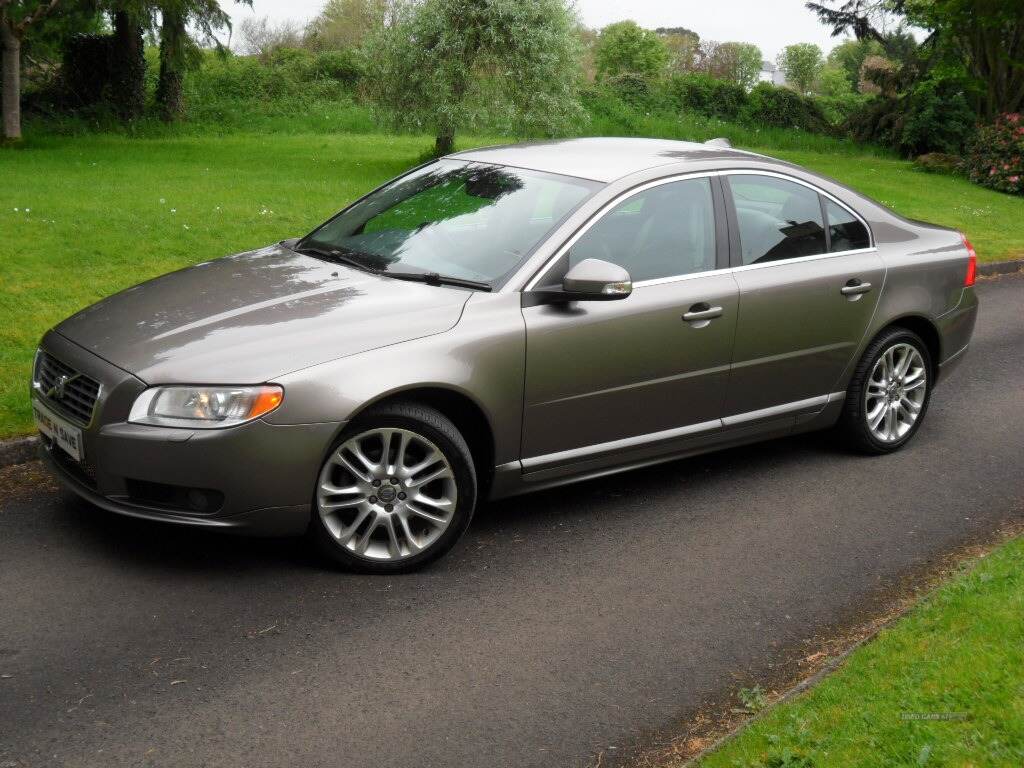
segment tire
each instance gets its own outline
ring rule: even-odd
[[[843,411],[837,429],[848,445],[859,452],[875,455],[892,453],[902,448],[913,438],[925,418],[930,400],[934,371],[928,348],[918,335],[907,329],[895,327],[885,330],[869,345],[857,365],[848,388]],[[909,366],[902,377],[898,374],[904,361]],[[873,427],[879,416],[881,405],[881,421]],[[888,364],[881,361],[888,355]],[[923,383],[915,384],[923,376]]]
[[[478,486],[474,464],[468,445],[453,423],[437,410],[415,403],[397,403],[370,410],[356,419],[335,442],[325,458],[313,490],[313,508],[310,534],[317,548],[334,563],[349,571],[379,574],[413,572],[447,553],[467,529],[476,505]]]

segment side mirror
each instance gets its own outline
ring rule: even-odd
[[[554,303],[578,301],[607,301],[627,298],[632,293],[632,283],[629,273],[623,268],[605,261],[596,259],[585,259],[570,269],[563,279],[562,289],[533,292],[531,303]]]

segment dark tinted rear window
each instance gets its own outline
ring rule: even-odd
[[[867,228],[852,214],[844,208],[831,201],[827,201],[826,205],[831,243],[831,252],[837,252],[867,248],[870,244],[870,239]]]
[[[736,210],[743,264],[746,265],[822,254],[826,252],[825,233],[818,193],[806,186],[775,177],[756,175],[730,175],[728,180]]]

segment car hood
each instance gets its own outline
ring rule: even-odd
[[[306,256],[279,245],[203,263],[151,280],[98,302],[64,321],[55,331],[150,384],[179,383],[243,384],[264,382],[288,372],[371,349],[443,332],[455,326],[471,291],[386,278]]]

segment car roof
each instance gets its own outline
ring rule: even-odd
[[[463,160],[509,166],[570,176],[608,183],[632,174],[661,166],[692,162],[748,160],[754,158],[770,160],[760,155],[722,146],[662,139],[630,138],[598,138],[594,137],[535,142],[479,148],[453,154],[448,157]]]

